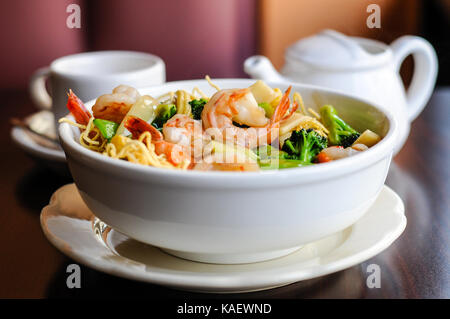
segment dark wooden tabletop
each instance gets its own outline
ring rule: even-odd
[[[68,289],[66,285],[66,267],[73,262],[58,251],[47,241],[40,228],[39,215],[42,208],[47,204],[52,193],[61,186],[71,182],[70,177],[61,177],[30,158],[11,142],[9,118],[13,116],[22,117],[34,111],[27,94],[21,91],[0,92],[0,143],[1,161],[0,204],[0,298],[20,298],[120,296],[124,297],[193,298],[197,297],[218,298],[228,297],[239,298],[450,298],[450,107],[450,88],[438,88],[427,108],[413,124],[410,136],[402,151],[396,156],[388,176],[387,184],[397,192],[405,203],[408,224],[404,233],[392,246],[377,256],[357,266],[328,276],[262,292],[230,295],[208,295],[178,291],[159,286],[136,282],[111,276],[82,266],[81,289]],[[381,279],[381,288],[367,288],[368,264],[380,265]]]

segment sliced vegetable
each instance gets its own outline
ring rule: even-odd
[[[289,155],[285,152],[277,148],[270,145],[262,145],[264,146],[260,146],[253,150],[253,152],[257,155],[260,160],[264,160],[274,158],[281,158],[285,159],[289,158]]]
[[[371,147],[376,144],[381,140],[381,137],[377,134],[372,131],[367,129],[358,137],[353,144],[354,145],[359,144],[363,144],[367,146],[367,147]]]
[[[231,160],[237,163],[244,162],[252,161],[254,162],[258,160],[258,156],[254,152],[247,148],[234,144],[226,144],[218,142],[213,140],[209,144],[205,146],[205,148],[215,154],[217,159],[217,155],[221,155],[224,162]]]
[[[261,103],[266,102],[270,103],[271,102],[278,97],[278,94],[264,82],[260,80],[259,80],[249,87],[257,103]]]
[[[175,105],[173,104],[161,104],[157,106],[156,111],[156,116],[154,120],[153,120],[151,124],[156,128],[160,130],[162,129],[164,124],[172,117],[177,113],[177,109]]]
[[[257,105],[264,109],[265,113],[265,115],[267,118],[271,118],[273,114],[275,109],[271,104],[266,102],[262,102]]]
[[[109,140],[115,135],[117,130],[119,126],[120,125],[114,122],[102,119],[94,119],[93,122],[94,124],[99,130],[103,136],[105,138]]]

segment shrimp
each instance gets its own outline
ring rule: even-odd
[[[135,88],[125,85],[120,85],[113,89],[112,93],[103,95],[97,98],[96,102],[92,108],[93,113],[95,118],[98,118],[120,123],[128,112],[131,107],[137,100],[140,96],[139,92]]]
[[[67,107],[71,113],[74,117],[77,123],[83,125],[87,125],[89,121],[92,116],[91,114],[86,108],[81,100],[75,95],[71,89],[69,89]]]
[[[193,139],[201,137],[202,133],[201,122],[183,114],[176,114],[166,122],[163,126],[163,133],[165,140],[172,143],[184,145],[188,146],[191,145]]]
[[[278,137],[280,122],[290,117],[298,106],[295,101],[293,111],[286,115],[290,107],[289,93],[292,87],[289,87],[281,99],[270,120],[265,117],[265,112],[263,108],[259,107],[254,97],[249,88],[243,89],[232,89],[217,91],[205,105],[201,116],[204,128],[210,135],[216,139],[223,133],[225,140],[235,142],[240,145],[250,148],[253,148],[259,145],[269,144]],[[250,126],[250,128],[243,128],[234,125],[233,122]]]
[[[332,146],[324,149],[317,155],[317,159],[319,163],[323,163],[333,161],[335,160],[352,156],[368,149],[367,145],[361,144],[356,144],[346,148],[344,148],[341,146]]]
[[[163,129],[164,140],[171,143],[183,145],[191,148],[192,157],[199,160],[203,155],[203,147],[210,139],[209,135],[203,134],[201,121],[195,120],[188,116],[183,114],[176,114],[164,124]]]
[[[160,132],[154,127],[152,125],[141,119],[133,116],[128,116],[124,126],[130,131],[135,139],[138,139],[142,133],[147,132],[151,134],[152,138],[152,142],[155,147],[155,153],[158,155],[165,155],[166,159],[171,163],[176,166],[183,164],[190,161],[190,148],[186,146],[165,141],[161,132]]]

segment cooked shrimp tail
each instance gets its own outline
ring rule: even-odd
[[[281,120],[285,120],[291,117],[297,110],[299,106],[299,103],[296,101],[294,101],[291,109],[289,113],[290,114],[285,115],[285,117]]]
[[[152,141],[159,141],[163,140],[163,136],[160,131],[158,131],[155,127],[143,120],[137,117],[132,116],[128,116],[124,125],[125,128],[128,129],[133,136],[133,138],[138,139],[144,132],[148,132],[150,133],[152,137]]]
[[[285,92],[274,112],[267,127],[267,143],[269,144],[276,139],[279,135],[279,129],[281,121],[287,119],[294,113],[298,106],[298,104],[294,103],[293,109],[288,113],[290,106],[290,102],[289,95],[292,87],[290,86]]]
[[[274,113],[271,118],[271,123],[277,123],[284,119],[285,119],[286,115],[287,117],[294,112],[290,112],[288,116],[287,114],[287,113],[290,107],[290,102],[289,95],[292,88],[292,86],[289,86],[289,87],[285,92],[275,110]]]
[[[89,121],[92,116],[91,114],[86,108],[81,100],[75,95],[71,89],[69,89],[67,107],[68,109],[74,117],[77,123],[83,125],[87,125]]]

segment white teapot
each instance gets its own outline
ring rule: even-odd
[[[420,113],[429,99],[435,84],[438,69],[436,53],[431,45],[422,38],[414,36],[404,36],[396,40],[389,46],[378,41],[362,38],[347,36],[332,30],[325,30],[319,34],[305,38],[295,43],[287,49],[285,55],[286,63],[279,74],[268,59],[263,56],[254,56],[247,59],[244,63],[244,71],[254,78],[270,81],[297,82],[332,88],[361,98],[387,108],[394,112],[399,123],[400,133],[399,140],[396,146],[395,153],[400,150],[409,134],[410,124]],[[398,71],[400,67],[406,57],[411,54],[414,59],[414,74],[409,88],[406,92]]]

